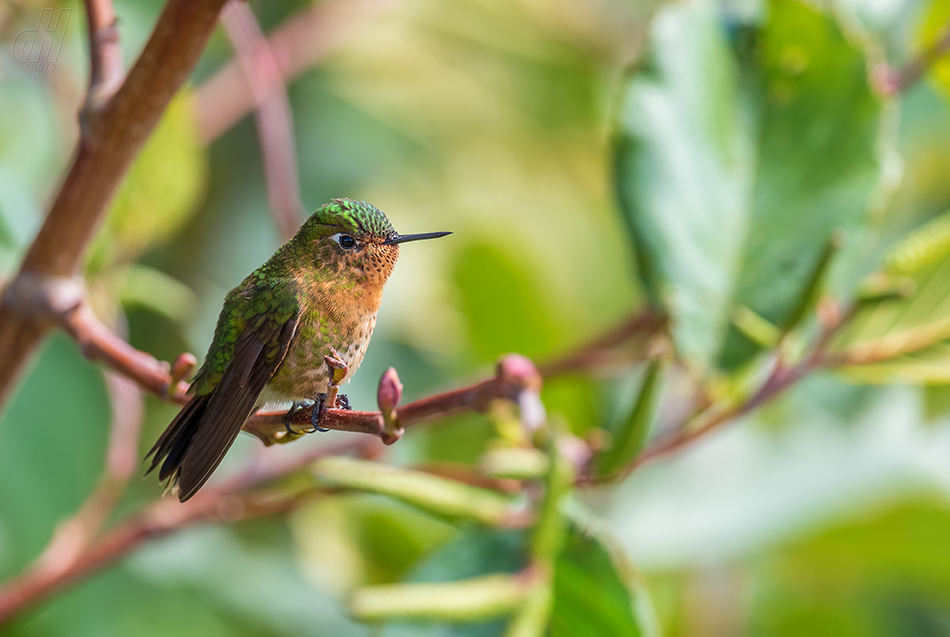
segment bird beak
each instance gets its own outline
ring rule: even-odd
[[[430,233],[425,233],[406,235],[398,235],[382,243],[382,245],[393,245],[413,241],[438,238],[452,234],[451,232],[432,232]]]

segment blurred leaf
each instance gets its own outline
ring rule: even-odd
[[[523,603],[526,591],[523,581],[510,574],[490,574],[473,578],[434,583],[406,583],[379,585],[360,588],[354,591],[348,601],[350,612],[358,619],[369,622],[404,620],[441,621],[455,623],[476,623],[510,615]]]
[[[796,0],[774,0],[769,3],[767,25],[732,26],[733,43],[712,2],[695,0],[665,7],[652,28],[648,63],[632,73],[626,86],[617,153],[617,190],[637,251],[641,276],[654,301],[671,313],[674,338],[680,354],[692,365],[704,369],[717,363],[733,369],[756,351],[756,345],[728,326],[735,302],[775,324],[784,325],[791,319],[833,231],[840,226],[853,237],[862,227],[880,172],[876,148],[882,106],[868,84],[864,53],[849,42],[835,20]]]
[[[637,617],[634,587],[630,577],[614,564],[610,553],[597,539],[577,533],[572,533],[556,566],[551,632],[552,637],[630,637],[644,635],[641,621]]]
[[[306,504],[293,513],[289,521],[304,566],[323,589],[342,594],[357,586],[398,581],[417,563],[421,555],[442,544],[455,533],[455,528],[407,505],[385,498],[362,494],[342,494]]]
[[[103,229],[97,237],[92,258],[93,269],[114,260],[131,261],[152,247],[167,240],[186,224],[198,207],[199,199],[204,191],[208,170],[204,148],[201,144],[190,93],[182,92],[173,100],[131,168],[113,202]]]
[[[609,474],[621,469],[637,456],[649,439],[656,416],[660,395],[662,390],[661,373],[662,362],[655,358],[646,369],[636,400],[631,404],[627,417],[611,430],[612,444],[599,458],[598,469],[601,474]]]
[[[195,296],[193,291],[181,282],[161,271],[141,264],[133,263],[119,273],[119,299],[125,307],[134,306],[149,310],[175,321],[183,321],[195,307]]]
[[[866,382],[881,383],[899,380],[926,383],[950,383],[950,345],[943,341],[950,336],[950,260],[944,235],[949,216],[943,215],[916,230],[898,244],[885,259],[889,272],[897,273],[910,282],[911,293],[904,297],[887,297],[866,303],[837,340],[835,347],[848,351],[850,358],[861,365],[846,369],[849,374]]]
[[[110,407],[101,375],[97,367],[83,358],[72,341],[58,334],[48,340],[32,373],[26,378],[0,422],[0,578],[10,575],[35,557],[48,542],[56,523],[74,514],[89,494],[101,473],[110,419]]]
[[[950,412],[950,385],[931,385],[923,388],[924,396],[924,406],[925,416],[928,421],[940,420]]]
[[[555,315],[543,293],[545,285],[531,277],[523,265],[495,246],[487,243],[467,245],[457,256],[453,274],[460,296],[461,311],[468,323],[471,344],[480,360],[493,362],[502,354],[516,352],[532,357],[553,352],[560,344]]]
[[[375,462],[339,457],[329,457],[313,463],[312,471],[321,483],[351,489],[388,496],[450,520],[468,519],[491,525],[501,523],[514,509],[514,501],[491,490],[471,486],[420,471],[415,471]]]
[[[777,637],[799,635],[852,635],[864,637],[899,635],[945,635],[950,601],[950,560],[943,546],[950,531],[950,511],[944,501],[921,499],[902,503],[847,521],[803,539],[765,559],[756,584],[751,619],[753,632]]]
[[[459,533],[454,539],[438,549],[419,566],[407,581],[412,582],[441,582],[468,579],[491,573],[515,573],[523,567],[526,559],[527,534],[522,531],[500,531],[470,528]],[[399,622],[387,623],[381,634],[385,637],[494,637],[503,633],[504,621],[495,621],[474,625],[469,624],[449,625],[441,623],[411,623]]]

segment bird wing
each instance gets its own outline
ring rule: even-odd
[[[296,328],[300,310],[295,293],[285,289],[281,295],[272,288],[253,290],[243,298],[243,302],[225,308],[220,321],[243,327],[237,334],[230,360],[210,393],[197,395],[183,409],[156,444],[153,469],[164,451],[168,456],[159,476],[170,476],[178,486],[180,501],[185,502],[206,482],[219,464],[255,408],[260,395],[287,353]],[[275,304],[277,298],[284,300]]]

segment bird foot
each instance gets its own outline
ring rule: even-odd
[[[296,437],[308,433],[313,433],[317,431],[326,432],[330,430],[321,427],[317,424],[319,421],[320,415],[325,408],[326,394],[319,394],[315,400],[307,400],[294,402],[284,417],[284,425],[288,434]],[[311,409],[310,423],[313,429],[307,431],[295,431],[291,425],[294,417],[302,409]]]
[[[311,412],[310,422],[314,432],[317,431],[325,433],[331,430],[323,428],[318,425],[322,413],[327,407],[327,394],[321,392],[313,402],[313,408]]]

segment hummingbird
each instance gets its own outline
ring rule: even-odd
[[[303,404],[315,401],[310,423],[316,428],[330,379],[324,355],[338,357],[347,365],[346,382],[360,366],[373,333],[385,283],[394,269],[402,243],[445,236],[448,232],[399,235],[383,212],[365,202],[339,197],[320,207],[304,222],[296,234],[226,296],[208,352],[188,391],[191,396],[145,457],[153,457],[146,475],[160,465],[159,478],[184,502],[191,498],[212,475],[250,416],[266,403],[292,403],[285,423],[290,433],[289,417]]]

